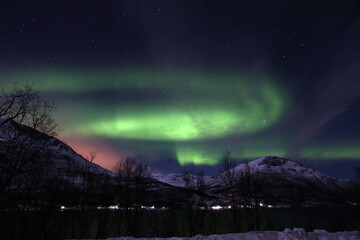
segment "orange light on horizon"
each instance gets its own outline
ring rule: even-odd
[[[72,138],[70,139],[66,139],[65,142],[68,145],[76,152],[86,158],[87,155],[89,155],[89,152],[96,152],[96,157],[94,163],[99,165],[111,171],[115,163],[121,159],[125,158],[130,155],[124,151],[119,151],[115,150],[101,142],[97,140],[90,139],[80,139]]]

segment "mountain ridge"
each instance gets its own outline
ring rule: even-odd
[[[343,204],[349,202],[357,202],[360,198],[360,185],[350,180],[333,178],[314,169],[305,166],[290,159],[273,156],[267,156],[245,163],[241,163],[230,170],[236,172],[236,178],[240,178],[238,174],[248,169],[251,174],[256,173],[261,181],[256,184],[261,183],[261,197],[270,204],[291,205],[294,200],[306,202],[309,205],[320,204]],[[199,198],[201,194],[206,198],[209,205],[215,202],[221,202],[228,205],[233,199],[229,198],[231,192],[242,194],[241,181],[236,181],[232,189],[224,183],[222,176],[199,176],[191,173],[187,173],[187,181],[184,177],[184,174],[175,174],[177,173],[163,174],[149,167],[149,174],[148,179],[153,181],[153,187],[147,191],[153,191],[157,189],[161,196],[161,201],[167,202],[171,192],[172,200],[181,202],[186,200],[186,193],[189,193]],[[88,174],[102,176],[106,175],[112,179],[113,189],[116,189],[116,174],[96,164],[89,161],[79,154],[74,151],[69,145],[54,137],[50,137],[48,141],[48,150],[46,154],[41,157],[41,161],[46,162],[43,168],[47,178],[62,182],[71,182],[80,188],[85,185],[86,179]],[[204,183],[202,193],[198,189],[198,179],[203,179]],[[30,128],[22,125],[28,131],[35,131]]]
[[[360,185],[348,179],[339,179],[332,177],[312,168],[307,167],[302,164],[290,159],[273,156],[265,156],[246,163],[241,163],[229,171],[234,171],[235,176],[234,185],[237,185],[236,177],[239,177],[239,173],[244,170],[248,164],[250,172],[259,174],[262,179],[263,191],[264,198],[267,198],[267,201],[275,204],[273,199],[283,200],[281,205],[290,205],[292,200],[289,198],[303,198],[308,205],[320,205],[343,204],[347,202],[357,202],[360,198]],[[205,183],[208,195],[216,196],[228,204],[232,199],[227,199],[230,191],[224,183],[221,175],[217,176],[204,176]],[[185,188],[185,183],[182,174],[165,174],[152,176],[157,180],[173,186]],[[196,175],[191,175],[195,185],[196,187]],[[235,186],[236,191],[241,191],[241,187]]]

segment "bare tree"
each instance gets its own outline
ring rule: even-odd
[[[26,125],[38,131],[46,134],[50,136],[57,136],[59,130],[58,126],[52,117],[52,115],[55,110],[55,106],[51,103],[40,98],[38,93],[32,89],[32,86],[26,83],[21,89],[15,83],[11,90],[7,92],[3,89],[1,90],[0,105],[0,117],[2,120],[0,123],[0,127],[2,127],[8,123],[8,122],[15,121],[16,123]]]
[[[237,175],[237,192],[239,196],[239,200],[241,204],[245,206],[246,212],[247,224],[248,230],[259,230],[260,224],[260,217],[259,210],[261,202],[263,199],[263,193],[264,179],[258,170],[253,168],[246,160],[244,167],[238,171]]]
[[[131,234],[131,210],[132,205],[131,194],[132,175],[135,170],[136,164],[136,159],[128,157],[124,160],[120,160],[114,165],[113,170],[115,172],[117,181],[118,198],[118,202],[121,208],[125,208],[125,215],[126,221],[125,228],[126,234]],[[123,234],[122,233],[122,228],[123,224],[121,212],[119,210],[119,235]]]
[[[143,224],[141,224],[141,222],[143,218],[143,211],[144,209],[140,207],[145,203],[147,190],[150,186],[152,182],[150,179],[150,171],[148,166],[144,164],[140,163],[139,162],[136,166],[133,176],[134,178],[134,190],[135,195],[134,200],[134,209],[133,228],[132,230],[133,236],[138,236],[142,229]]]
[[[199,196],[198,202],[197,200],[198,205],[204,206],[205,204],[203,196],[204,193],[205,195],[206,187],[207,187],[206,184],[204,176],[204,172],[201,172],[196,175],[196,191],[198,192]]]
[[[196,225],[195,227],[196,221],[196,217],[194,211],[193,211],[196,204],[196,201],[194,192],[196,185],[194,175],[191,171],[185,171],[182,176],[183,180],[185,184],[184,188],[185,188],[186,209],[187,211],[185,223],[186,222],[188,223],[189,231],[190,235],[195,235],[196,233]]]
[[[20,88],[15,84],[9,92],[2,89],[0,99],[0,196],[2,196],[7,189],[15,186],[15,182],[22,178],[20,176],[30,172],[39,167],[34,167],[43,164],[47,164],[47,161],[41,161],[41,156],[45,156],[49,147],[52,143],[51,138],[57,135],[59,128],[52,116],[55,108],[53,104],[40,98],[38,93],[34,91],[30,85],[26,84]]]
[[[82,208],[85,209],[89,207],[94,204],[95,199],[96,191],[97,190],[96,185],[100,183],[96,176],[96,174],[91,171],[91,167],[97,156],[97,152],[95,151],[89,151],[88,155],[85,155],[84,158],[88,160],[81,171],[82,181]]]
[[[114,167],[114,170],[117,176],[117,181],[120,198],[121,206],[125,207],[126,227],[126,234],[137,236],[141,230],[141,222],[143,214],[142,213],[143,208],[141,207],[144,202],[146,198],[146,194],[147,190],[151,184],[150,175],[150,171],[147,165],[137,163],[135,158],[128,157],[124,160],[119,161]],[[121,222],[119,225],[119,231],[121,231]]]
[[[236,161],[231,155],[231,151],[227,148],[222,154],[220,161],[222,168],[220,172],[220,176],[223,182],[226,186],[230,195],[231,200],[230,201],[232,207],[233,217],[233,225],[235,230],[237,228],[236,219],[236,214],[238,219],[241,231],[242,231],[242,225],[240,217],[237,206],[236,197],[236,185],[237,185],[236,181],[238,180],[236,174]]]
[[[205,228],[205,200],[204,202],[205,197],[206,185],[203,172],[196,174],[190,171],[183,172],[182,178],[185,184],[184,188],[185,190],[185,201],[187,213],[185,222],[187,222],[189,227],[189,234],[194,235],[200,233],[204,234]]]
[[[204,177],[204,172],[201,172],[196,175],[196,191],[198,195],[198,197],[196,203],[196,210],[197,224],[197,228],[196,232],[198,233],[205,234],[205,206],[206,204],[204,200],[206,192],[206,183]]]
[[[222,154],[220,161],[222,168],[220,172],[222,174],[220,175],[222,180],[227,187],[230,193],[232,206],[234,206],[235,188],[234,190],[236,178],[235,169],[236,165],[236,161],[231,155],[231,151],[227,149]]]
[[[123,183],[123,179],[125,174],[124,171],[124,161],[119,161],[113,165],[113,171],[116,175],[116,189],[117,195],[116,193],[117,199],[118,204],[120,208],[120,210],[123,206],[124,194],[124,190],[122,185]],[[123,221],[122,211],[118,211],[118,233],[120,237],[122,235],[122,231]]]

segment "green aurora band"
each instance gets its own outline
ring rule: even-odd
[[[324,161],[336,161],[340,160],[355,161],[359,161],[360,150],[358,146],[360,146],[350,142],[348,146],[338,146],[335,148],[331,148],[307,147],[300,151],[298,158],[310,160],[319,162]],[[219,160],[224,149],[220,147],[208,148],[201,146],[181,146],[177,148],[177,157],[181,165],[192,164],[199,165],[204,164],[203,160],[205,159],[207,165],[215,165],[219,163]],[[268,155],[284,157],[288,156],[288,148],[284,147],[268,147],[259,145],[256,147],[251,147],[240,150],[234,149],[232,152],[232,156],[237,159],[251,160],[260,158]]]
[[[144,104],[124,104],[114,110],[115,116],[110,118],[106,116],[95,121],[79,127],[80,134],[87,134],[118,138],[139,140],[176,141],[204,140],[224,137],[235,134],[246,134],[256,132],[269,127],[279,118],[284,108],[284,102],[281,96],[281,92],[270,82],[266,80],[253,83],[250,88],[245,76],[237,77],[233,75],[228,78],[219,76],[220,81],[212,76],[208,77],[195,74],[196,78],[192,75],[182,81],[176,81],[169,87],[168,77],[156,78],[152,79],[150,85],[144,83],[141,77],[132,80],[133,87],[127,82],[125,87],[141,91],[145,84],[147,91],[155,91],[159,88],[164,95],[164,101],[154,101]],[[122,89],[118,82],[117,88]],[[186,85],[184,87],[178,85]]]
[[[32,69],[20,72],[1,71],[0,80],[6,89],[11,87],[12,83],[24,84],[25,82],[34,83],[34,88],[44,94],[60,96],[56,103],[58,110],[56,117],[64,128],[63,136],[97,137],[101,139],[116,139],[119,147],[134,153],[140,152],[144,156],[174,156],[181,165],[191,164],[200,165],[204,164],[215,165],[219,162],[221,153],[226,147],[230,147],[236,159],[253,159],[268,155],[287,156],[290,142],[282,136],[263,137],[260,132],[268,129],[277,122],[290,103],[283,95],[284,89],[268,76],[256,76],[237,71],[219,72],[170,69],[162,69],[151,67],[120,68],[93,70],[41,69]],[[313,142],[299,152],[299,158],[320,161],[346,159],[358,160],[360,155],[359,143],[352,142],[341,145],[329,142],[322,142],[321,146]],[[84,94],[95,95],[99,92],[103,93],[109,91],[120,96],[129,91],[134,93],[134,98],[110,103],[96,97],[96,101],[87,98],[74,102],[72,97]],[[222,139],[233,136],[245,137],[242,142],[228,145],[221,143]],[[140,99],[150,94],[148,98]]]
[[[105,138],[142,141],[162,141],[178,143],[196,141],[206,141],[212,139],[219,139],[231,136],[246,135],[264,130],[272,126],[280,118],[286,107],[282,89],[268,76],[252,75],[236,71],[231,72],[189,71],[184,71],[169,69],[147,68],[125,68],[121,69],[110,69],[99,71],[71,71],[51,69],[38,71],[33,70],[20,73],[13,73],[9,72],[0,76],[0,80],[9,84],[13,82],[22,83],[26,82],[35,82],[34,88],[43,93],[69,94],[90,93],[95,94],[99,91],[115,91],[118,95],[130,90],[135,93],[135,98],[145,93],[155,95],[154,99],[144,102],[129,99],[110,106],[105,103],[96,103],[97,108],[108,109],[103,113],[73,123],[73,128],[66,132],[87,137],[95,136]],[[177,161],[182,165],[191,163],[196,164],[216,164],[219,160],[212,155],[207,155],[204,149],[193,147],[185,147],[180,144],[175,144]],[[70,111],[75,114],[82,107],[75,104],[61,113],[67,115]]]

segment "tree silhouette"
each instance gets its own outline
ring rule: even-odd
[[[48,148],[52,144],[51,137],[57,136],[59,129],[57,124],[52,116],[55,109],[53,104],[40,98],[38,92],[34,91],[31,85],[26,84],[20,88],[15,83],[13,87],[9,92],[2,89],[0,99],[0,193],[1,199],[8,188],[21,188],[24,181],[27,177],[36,170],[43,169],[47,162],[42,160],[40,156],[46,156]],[[36,173],[37,178],[45,172]]]

